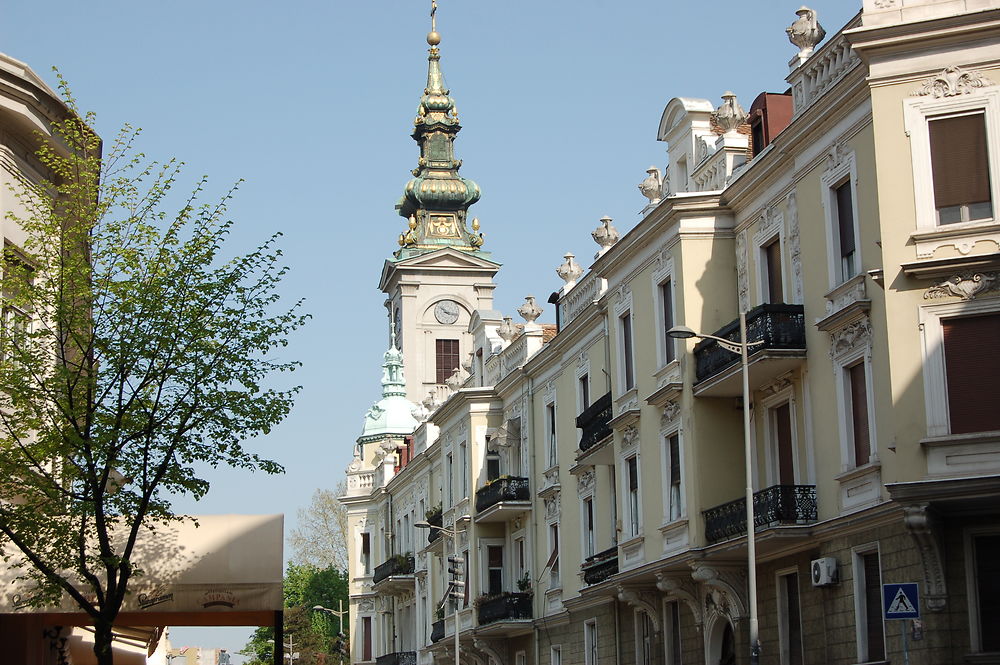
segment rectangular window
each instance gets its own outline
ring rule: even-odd
[[[373,661],[372,646],[372,622],[371,617],[362,617],[362,661]]]
[[[498,545],[487,545],[487,593],[494,595],[503,592],[503,547]]]
[[[486,470],[487,480],[490,481],[498,479],[501,475],[500,462],[500,456],[498,452],[487,452],[486,459]]]
[[[367,532],[361,532],[361,567],[364,575],[370,574],[371,554],[370,534]]]
[[[527,568],[527,557],[525,541],[523,538],[515,539],[515,544],[516,562],[517,568],[516,572],[518,581],[522,580],[530,574]]]
[[[775,239],[762,248],[766,264],[767,294],[767,303],[780,303],[784,302],[782,278],[781,246],[779,237]]]
[[[439,339],[435,341],[436,347],[436,383],[440,384],[444,384],[454,371],[460,365],[459,354],[459,340],[453,339]]]
[[[659,286],[663,321],[662,329],[663,333],[664,355],[664,364],[671,362],[676,359],[675,346],[675,340],[667,334],[670,329],[674,327],[673,305],[672,298],[672,283],[669,279]]]
[[[515,665],[526,665],[527,661],[526,660],[526,652],[522,651],[518,651],[515,655]]]
[[[854,560],[856,610],[857,608],[856,624],[858,635],[858,654],[859,662],[881,661],[885,659],[884,636],[884,629],[882,617],[882,599],[879,555],[877,551],[856,554]]]
[[[468,607],[470,600],[470,589],[471,585],[469,582],[469,554],[468,550],[462,551],[463,563],[463,567],[465,582],[463,600],[463,608]]]
[[[460,481],[461,493],[462,491],[461,497],[467,497],[469,493],[468,490],[469,472],[468,461],[468,446],[463,442],[460,446],[460,472],[461,476]]]
[[[651,621],[647,613],[643,611],[638,611],[635,613],[636,629],[637,665],[651,665],[652,659],[653,642]]]
[[[609,491],[611,501],[612,533],[612,545],[616,547],[619,541],[618,535],[620,531],[620,522],[618,517],[617,498],[617,480],[614,473],[609,474],[609,482],[610,486]]]
[[[448,453],[446,457],[446,471],[447,495],[448,505],[450,506],[454,505],[454,463],[452,454]]]
[[[552,646],[550,652],[550,665],[562,665],[561,656],[561,646]]]
[[[584,661],[585,665],[598,665],[598,660],[597,641],[598,637],[597,632],[597,621],[592,619],[587,621],[584,625]]]
[[[995,630],[1000,624],[1000,560],[1000,533],[973,537],[974,559],[974,584],[975,588],[980,642],[979,652],[1000,652],[1000,631]]]
[[[679,602],[669,602],[666,606],[666,618],[665,651],[667,659],[667,665],[681,665],[682,661],[682,651],[680,617],[680,611]]]
[[[592,498],[585,498],[583,502],[584,536],[584,556],[589,557],[594,555],[595,551],[594,514]]]
[[[854,460],[856,466],[861,466],[870,462],[871,454],[869,419],[866,376],[864,360],[848,367],[844,370],[847,374],[849,390],[850,425],[852,433]]]
[[[549,524],[550,556],[548,562],[548,567],[550,571],[550,588],[555,588],[559,586],[560,580],[559,549],[559,527],[558,523]]]
[[[795,484],[791,412],[790,404],[786,403],[771,409],[773,432],[772,446],[776,453],[778,484],[783,485],[791,485]]]
[[[590,406],[590,389],[589,374],[584,374],[579,379],[579,391],[581,412]]]
[[[781,623],[781,665],[800,665],[804,664],[801,621],[801,613],[799,601],[798,577],[796,572],[779,577],[779,616]]]
[[[555,404],[553,403],[546,406],[546,429],[548,464],[549,468],[556,466],[558,462],[557,453],[556,409]]]
[[[632,320],[631,313],[627,312],[620,318],[622,339],[622,366],[624,378],[624,387],[626,391],[633,389],[635,384],[632,331]]]
[[[1000,313],[987,315],[945,319],[941,321],[944,343],[945,366],[950,432],[954,434],[1000,430],[1000,412],[994,392],[982,388],[994,384],[1000,374],[1000,347],[996,344],[1000,337]]]
[[[681,506],[681,485],[682,481],[679,442],[679,435],[675,433],[667,437],[667,446],[669,470],[668,511],[668,521],[674,521],[680,518],[682,513]]]
[[[934,200],[938,221],[941,225],[989,219],[993,217],[988,160],[985,113],[976,113],[931,119],[928,124],[930,144]]]
[[[849,179],[835,188],[834,194],[837,222],[837,241],[840,260],[840,282],[845,281],[858,274],[855,231],[852,185],[851,180]]]
[[[639,475],[638,470],[637,457],[633,456],[626,461],[627,469],[628,493],[629,522],[630,526],[630,536],[635,536],[639,535],[640,526],[639,513],[640,515],[639,488]]]

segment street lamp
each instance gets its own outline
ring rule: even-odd
[[[341,663],[343,663],[343,641],[346,636],[343,630],[343,619],[344,615],[349,613],[349,610],[343,610],[342,605],[342,600],[338,598],[338,610],[335,610],[318,605],[313,606],[312,610],[317,611],[326,612],[338,617],[339,621],[339,629],[338,638],[341,640],[339,648],[339,658]]]
[[[442,534],[451,538],[453,546],[453,557],[448,557],[453,561],[457,571],[460,559],[459,557],[457,523],[457,519],[455,528],[451,529],[441,526],[433,525],[425,521],[413,523],[416,528],[437,530]],[[455,605],[454,618],[454,635],[455,665],[460,665],[460,656],[458,603],[456,599]],[[457,579],[450,582],[449,592],[452,596],[457,598],[457,590],[462,588],[466,582],[458,582]]]
[[[287,635],[287,642],[283,642],[284,650],[284,656],[290,664],[300,659],[299,658],[300,654],[293,651],[294,645],[292,635]],[[273,639],[269,639],[265,641],[271,645],[275,644]]]
[[[752,448],[750,425],[750,403],[748,357],[748,348],[762,345],[763,341],[748,342],[746,334],[746,313],[740,310],[740,341],[736,342],[716,336],[700,334],[685,326],[674,326],[666,332],[669,337],[677,339],[686,339],[694,337],[714,340],[723,348],[733,353],[740,355],[741,361],[746,488],[746,506],[748,565],[748,590],[750,614],[749,626],[751,657],[751,665],[758,665],[760,652],[757,605],[757,592],[753,492]]]

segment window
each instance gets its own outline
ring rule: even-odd
[[[444,384],[454,371],[460,365],[459,354],[459,340],[451,339],[439,339],[435,341],[436,347],[436,383],[440,384]]]
[[[1000,373],[1000,350],[996,343],[1000,338],[1000,312],[985,315],[943,319],[941,325],[943,335],[945,362],[945,375],[950,433],[956,434],[1000,430],[1000,411],[994,394],[982,387],[993,385]]]
[[[500,456],[498,452],[491,451],[486,454],[486,474],[488,482],[498,479],[500,476]]]
[[[448,453],[446,457],[446,471],[447,493],[448,506],[454,505],[454,462],[452,453]]]
[[[651,622],[649,616],[643,611],[637,611],[635,614],[636,638],[636,665],[651,665],[652,660],[653,640],[653,632]]]
[[[640,532],[640,523],[639,478],[637,455],[626,459],[626,470],[628,493],[628,506],[630,530],[629,536],[637,536]]]
[[[546,431],[548,463],[549,468],[556,466],[558,462],[557,451],[556,422],[556,408],[554,403],[546,404]]]
[[[522,651],[515,652],[515,665],[526,665],[527,662],[526,657],[526,652]]]
[[[581,412],[590,406],[590,389],[589,374],[583,374],[578,380],[579,388],[580,410]]]
[[[585,665],[598,665],[597,636],[597,624],[595,618],[585,622],[584,627],[584,661]]]
[[[802,665],[804,661],[802,638],[801,613],[799,599],[798,574],[794,572],[778,576],[778,602],[780,645],[780,661],[782,665]]]
[[[470,589],[471,585],[469,582],[469,554],[468,550],[462,551],[464,577],[465,583],[464,587],[463,602],[462,607],[468,607],[470,599]]]
[[[858,274],[855,231],[854,211],[851,180],[849,179],[834,188],[833,202],[836,209],[837,227],[836,250],[839,254],[840,262],[839,281],[843,282]]]
[[[0,310],[0,332],[3,336],[3,344],[5,348],[5,355],[16,353],[20,344],[24,342],[25,335],[29,332],[31,319],[30,315],[23,307],[24,303],[19,301],[23,287],[31,284],[33,280],[33,269],[19,258],[11,247],[7,247],[4,255],[2,292],[3,304]]]
[[[621,330],[622,370],[624,382],[624,391],[632,390],[635,386],[635,384],[632,331],[632,321],[631,312],[627,312],[620,318]]]
[[[487,545],[487,593],[494,595],[503,592],[503,547],[499,545]]]
[[[971,588],[974,599],[972,610],[974,625],[974,635],[978,634],[978,643],[972,646],[981,652],[1000,652],[1000,633],[995,628],[1000,625],[1000,602],[996,591],[1000,588],[1000,534],[983,534],[972,537],[973,566],[973,576]]]
[[[516,570],[517,580],[519,581],[529,576],[529,572],[527,568],[527,556],[525,538],[517,538],[515,542]]]
[[[557,646],[552,646],[550,652],[550,665],[562,665],[561,654],[561,645]]]
[[[681,518],[682,512],[682,482],[679,435],[675,433],[666,438],[667,467],[668,473],[667,519],[671,522]]]
[[[761,248],[764,260],[766,272],[766,280],[767,298],[766,302],[771,303],[780,303],[784,302],[782,278],[782,271],[781,248],[780,238],[776,237]]]
[[[879,555],[877,550],[854,554],[854,587],[858,662],[882,661],[885,657],[884,630],[882,615],[882,599]]]
[[[663,364],[671,362],[676,359],[675,340],[669,336],[668,332],[674,325],[673,301],[672,284],[671,280],[667,280],[659,285],[659,291],[660,303],[662,310],[661,314],[662,320],[663,346]]]
[[[361,568],[364,575],[370,574],[371,558],[371,551],[370,534],[367,532],[361,532]]]
[[[787,402],[769,410],[771,418],[771,444],[776,458],[777,484],[784,485],[795,485],[794,461],[791,408],[791,404]],[[863,363],[860,362],[862,378],[864,370]],[[865,423],[865,430],[867,433],[867,423]]]
[[[871,456],[871,449],[868,402],[865,361],[861,360],[849,366],[844,369],[849,396],[848,405],[850,416],[849,426],[853,444],[853,459],[855,467],[869,463]]]
[[[362,618],[362,661],[373,661],[372,646],[372,618],[367,616]]]
[[[666,656],[666,661],[667,665],[681,665],[682,661],[682,651],[680,617],[680,608],[678,602],[674,601],[666,604],[666,623],[665,640],[664,644]]]
[[[928,123],[934,201],[938,224],[942,225],[990,219],[993,215],[988,158],[985,116],[983,111],[969,114],[932,118]]]
[[[610,486],[609,491],[611,503],[611,515],[613,527],[612,530],[612,546],[617,546],[619,541],[618,535],[621,529],[620,522],[618,517],[617,490],[617,482],[614,472],[609,477]]]
[[[589,497],[583,500],[584,543],[584,556],[589,557],[593,556],[595,552],[594,516],[593,503],[593,499]]]
[[[469,473],[468,466],[468,447],[464,441],[460,445],[460,472],[461,497],[467,497],[469,493],[468,488]]]
[[[560,580],[559,551],[559,527],[558,523],[553,523],[549,525],[549,534],[550,556],[547,564],[550,571],[550,588],[555,588],[559,586]]]

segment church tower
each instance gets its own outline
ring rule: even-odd
[[[483,239],[477,218],[468,222],[469,207],[481,198],[478,184],[458,174],[462,161],[455,156],[454,142],[461,128],[455,103],[445,85],[440,65],[440,35],[436,29],[436,1],[431,9],[431,32],[426,36],[429,47],[427,83],[420,101],[412,135],[420,150],[418,164],[395,208],[408,224],[398,238],[399,248],[384,264],[379,287],[386,295],[391,318],[395,321],[397,342],[404,354],[406,369],[406,397],[413,402],[422,402],[431,392],[439,401],[446,395],[445,380],[474,352],[468,325],[474,311],[493,309],[493,277],[500,267],[482,249]]]

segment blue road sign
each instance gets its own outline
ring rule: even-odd
[[[884,617],[886,620],[895,619],[915,619],[920,617],[918,583],[892,583],[882,585]]]

